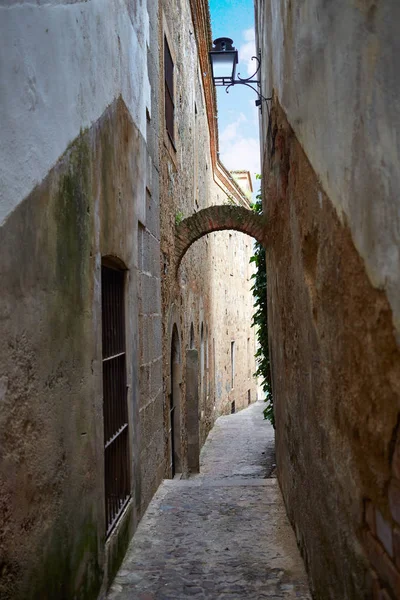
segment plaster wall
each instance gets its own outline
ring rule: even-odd
[[[254,310],[251,289],[252,283],[251,276],[255,271],[250,261],[254,239],[237,231],[213,233],[212,283],[213,310],[215,326],[212,343],[213,359],[215,363],[214,383],[215,389],[215,403],[217,415],[230,413],[234,402],[234,409],[239,410],[246,407],[249,403],[256,400],[256,385],[253,375],[256,369],[255,360],[255,330],[250,326]],[[231,343],[234,343],[233,386],[232,379]]]
[[[134,123],[146,140],[146,109],[151,116],[151,91],[146,50],[150,43],[151,21],[149,15],[156,8],[142,0],[92,0],[88,1],[50,0],[42,2],[3,0],[0,6],[0,76],[3,83],[0,89],[0,121],[2,125],[2,141],[0,149],[0,225],[37,184],[41,182],[68,146],[79,134],[81,130],[91,126],[117,97],[122,96]]]
[[[392,310],[398,344],[400,340],[400,214],[399,206],[400,172],[399,168],[400,144],[398,133],[400,126],[400,76],[397,63],[400,47],[398,24],[400,20],[400,4],[395,0],[384,2],[349,0],[330,2],[315,0],[296,2],[289,0],[256,0],[256,15],[259,45],[262,55],[262,90],[265,97],[275,93],[324,190],[335,208],[341,222],[348,225],[356,248],[364,262],[369,279],[375,288],[385,290]],[[264,135],[267,129],[267,114],[264,110]]]
[[[348,226],[341,223],[287,120],[282,109],[275,100],[263,169],[265,211],[269,225],[267,250],[268,314],[273,395],[275,408],[277,472],[287,509],[311,579],[311,586],[315,599],[352,600],[380,597],[397,598],[400,573],[395,565],[395,543],[400,504],[399,496],[387,494],[392,482],[391,466],[398,427],[400,403],[400,356],[392,321],[392,311],[384,291],[376,290],[371,283]],[[376,520],[365,511],[367,506],[377,514],[376,524],[370,526],[376,538],[365,544],[366,524]]]
[[[94,0],[87,2],[2,2],[0,9],[1,44],[0,65],[2,84],[0,91],[0,116],[3,133],[0,146],[0,226],[2,298],[0,327],[3,344],[0,356],[0,506],[2,525],[0,536],[0,597],[13,599],[94,598],[103,595],[119,564],[132,534],[164,472],[164,441],[162,409],[161,331],[158,106],[158,3],[124,0],[112,3]],[[101,350],[101,258],[107,254],[118,258],[126,267],[126,325],[130,440],[131,500],[112,535],[105,540],[103,406]]]
[[[136,200],[141,194],[141,160],[145,152],[145,142],[133,124],[123,101],[119,100],[113,104],[92,128],[79,136],[48,176],[12,214],[2,229],[0,271],[2,284],[1,309],[1,334],[3,342],[0,355],[1,390],[0,433],[0,497],[2,525],[0,539],[1,564],[0,597],[8,599],[96,598],[107,582],[107,569],[112,574],[122,556],[108,553],[105,538],[101,312],[101,256],[114,256],[126,266],[127,396],[130,427],[130,456],[139,455],[137,366],[138,360],[138,312],[137,235]],[[140,493],[140,475],[133,459],[131,465],[132,500],[126,512],[123,535],[126,544],[137,521],[140,504],[134,501]]]

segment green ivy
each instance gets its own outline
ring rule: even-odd
[[[268,337],[267,290],[266,262],[265,249],[259,242],[255,242],[254,254],[249,261],[255,263],[256,272],[252,276],[254,283],[251,289],[253,294],[255,310],[252,321],[252,327],[256,327],[256,333],[258,344],[258,349],[255,356],[257,364],[257,369],[254,375],[261,380],[261,386],[265,395],[265,401],[267,405],[263,412],[264,418],[269,420],[275,428],[274,412],[272,392]],[[262,213],[262,200],[261,191],[256,195],[256,200],[251,206],[254,211],[258,213]],[[261,179],[260,174],[255,177]]]
[[[175,215],[175,225],[178,226],[184,219],[184,215],[182,211],[177,211],[177,213]]]

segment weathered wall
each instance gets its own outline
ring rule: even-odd
[[[164,469],[164,440],[161,401],[162,380],[160,344],[150,349],[146,340],[161,340],[158,168],[158,3],[129,0],[110,3],[102,0],[79,2],[52,2],[2,2],[0,9],[1,44],[0,63],[3,85],[0,92],[0,114],[3,130],[0,147],[1,324],[0,377],[0,500],[2,525],[0,535],[0,597],[13,599],[96,598],[105,588],[119,564],[138,521],[162,477]],[[132,498],[116,529],[105,544],[104,507],[104,456],[101,345],[101,257],[113,254],[126,265],[126,328]],[[150,366],[144,374],[140,366]]]
[[[173,267],[176,212],[188,214],[227,196],[213,171],[209,124],[189,3],[165,3],[164,16],[157,2],[129,0],[80,2],[55,0],[51,2],[3,2],[0,11],[2,81],[0,111],[3,132],[0,148],[0,273],[5,292],[1,297],[0,402],[0,499],[2,526],[0,533],[0,597],[39,600],[103,597],[108,583],[119,564],[132,533],[169,466],[167,402],[171,389],[171,370],[179,400],[180,470],[187,472],[184,359],[194,325],[193,345],[200,351],[200,332],[203,323],[204,377],[198,388],[202,398],[199,435],[203,443],[216,415],[214,394],[215,366],[211,359],[214,321],[212,282],[226,274],[212,269],[213,241],[204,239],[188,250],[177,281]],[[111,536],[105,540],[104,509],[104,454],[101,325],[101,258],[112,254],[126,266],[126,327],[132,499]],[[163,18],[170,29],[179,70],[175,101],[177,132],[176,152],[165,144],[163,106],[157,104],[163,96],[162,55]],[[171,367],[171,340],[175,325],[181,342]],[[159,179],[161,175],[163,207],[160,224]],[[161,277],[163,281],[163,322],[161,316]],[[194,124],[194,101],[198,109],[198,123]]]
[[[364,262],[367,274],[374,287],[385,291],[392,310],[397,339],[400,344],[400,212],[398,206],[400,141],[397,134],[400,126],[400,74],[395,62],[400,50],[397,28],[400,18],[400,4],[395,0],[385,2],[352,0],[293,2],[289,0],[256,0],[256,15],[259,45],[262,52],[263,94],[268,97],[273,89],[299,141],[342,223],[348,225],[355,246]],[[264,110],[263,128],[265,133],[267,114]]]
[[[266,97],[273,93],[271,124],[266,109],[262,115],[264,206],[269,223],[267,257],[269,323],[275,405],[278,473],[286,504],[308,567],[317,599],[398,598],[400,593],[399,549],[397,543],[399,516],[398,471],[393,457],[400,407],[400,358],[399,351],[400,281],[399,142],[397,134],[400,118],[400,80],[395,65],[399,41],[396,31],[400,7],[397,2],[306,2],[260,0],[256,2],[257,37],[262,59],[262,90]]]
[[[100,272],[102,255],[118,256],[128,268],[127,299],[128,359],[129,410],[132,418],[136,412],[137,278],[135,266],[136,236],[131,235],[137,228],[135,214],[141,158],[145,142],[132,122],[122,99],[115,103],[91,129],[80,135],[46,178],[13,213],[2,228],[1,242],[2,318],[0,439],[1,443],[1,486],[2,527],[1,538],[2,574],[0,584],[1,598],[96,598],[102,583],[105,569],[104,524],[102,376]],[[132,435],[133,453],[138,454],[137,436]],[[133,495],[139,482],[134,478]]]
[[[253,297],[250,289],[252,285],[251,275],[254,271],[253,265],[249,263],[252,253],[254,238],[232,231],[228,233],[214,234],[213,245],[214,250],[212,259],[213,275],[212,302],[215,326],[213,333],[212,350],[216,367],[214,377],[215,408],[217,415],[229,413],[233,410],[239,410],[256,400],[256,387],[253,375],[255,371],[255,331],[250,327],[253,311]],[[233,361],[232,366],[231,347],[234,342]]]
[[[51,0],[43,2],[4,0],[0,7],[0,37],[2,45],[0,56],[0,69],[2,80],[7,82],[0,90],[0,119],[2,123],[2,136],[0,170],[0,224],[30,192],[35,185],[41,182],[79,132],[96,121],[114,99],[121,94],[139,131],[146,139],[146,108],[151,115],[151,92],[147,62],[147,48],[151,43],[149,36],[155,7],[144,0],[121,0],[111,3],[105,0],[87,2],[66,0]]]
[[[315,597],[320,599],[351,600],[378,597],[378,587],[384,587],[390,598],[398,598],[400,574],[395,565],[399,555],[394,543],[399,504],[389,504],[388,488],[391,477],[391,463],[398,420],[400,393],[400,355],[392,319],[392,310],[386,294],[373,286],[364,262],[355,245],[350,227],[340,220],[275,96],[273,104],[270,134],[265,140],[263,169],[265,209],[268,223],[267,267],[269,324],[276,423],[276,444],[278,475],[289,515],[309,572]],[[368,518],[376,539],[365,537]]]

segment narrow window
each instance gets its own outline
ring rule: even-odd
[[[205,375],[206,379],[205,386],[206,394],[210,394],[210,387],[209,366],[209,347],[208,330],[208,326],[206,326],[205,348]]]
[[[232,390],[234,388],[235,372],[235,343],[233,340],[231,343],[231,386]]]
[[[202,402],[203,400],[204,388],[204,380],[205,364],[204,331],[204,327],[202,322],[201,326],[200,343],[200,398]]]
[[[228,250],[229,254],[229,262],[230,272],[230,276],[233,276],[234,268],[235,265],[234,260],[234,246],[233,248],[234,241],[232,235],[233,234],[229,234],[229,246]]]
[[[194,169],[194,200],[197,207],[199,206],[199,196],[198,191],[199,193],[198,184],[198,162],[199,164],[198,155],[198,139],[199,135],[198,122],[198,115],[197,106],[195,103],[194,110]]]
[[[251,369],[252,359],[250,343],[250,338],[247,338],[247,353],[248,371],[248,378],[251,378]]]
[[[103,405],[105,456],[105,505],[106,535],[108,536],[122,513],[130,497],[129,454],[128,449],[128,421],[126,375],[125,319],[124,310],[124,271],[102,265],[102,352],[103,374]]]
[[[164,37],[164,69],[165,91],[165,113],[166,129],[172,143],[174,144],[174,65],[166,37]]]
[[[191,323],[190,332],[190,341],[189,345],[190,349],[195,349],[195,343],[194,332],[194,328],[193,323]]]

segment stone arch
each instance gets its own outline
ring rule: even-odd
[[[213,232],[232,229],[246,234],[251,236],[264,245],[266,236],[266,221],[265,217],[241,206],[231,205],[214,205],[199,211],[184,220],[176,227],[175,240],[175,250],[176,268],[178,268],[185,253],[192,244],[203,236]]]

